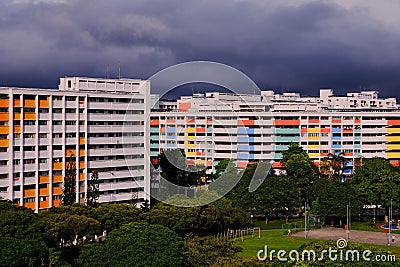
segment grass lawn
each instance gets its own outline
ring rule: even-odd
[[[265,220],[258,220],[254,221],[255,228],[256,227],[260,227],[262,231],[263,230],[278,229],[282,229],[282,224],[286,224],[286,222],[283,218],[282,220],[272,220],[268,221],[268,224],[265,223]],[[298,227],[304,227],[304,217],[303,219],[299,218],[300,219],[289,219],[289,223],[292,224],[293,224],[297,223]]]
[[[245,237],[243,243],[240,238],[236,238],[235,244],[240,245],[244,250],[238,254],[246,258],[256,258],[258,250],[263,250],[265,245],[269,246],[268,247],[268,251],[274,250],[278,251],[278,250],[282,249],[288,252],[294,249],[298,249],[302,245],[311,243],[317,239],[306,239],[298,237],[289,236],[283,235],[281,230],[270,230],[266,231],[262,231],[260,240],[258,237],[258,233],[256,233],[252,236],[250,235]],[[400,259],[400,247],[391,246],[391,247],[379,245],[361,244],[366,250],[372,248],[386,250],[384,251],[389,251],[396,255],[396,258]]]
[[[240,238],[237,238],[235,243],[243,248],[243,251],[239,255],[243,256],[247,258],[256,258],[258,250],[264,249],[264,246],[267,245],[269,251],[272,249],[278,250],[283,249],[289,251],[294,249],[298,249],[301,245],[311,243],[314,239],[307,239],[299,238],[291,236],[283,236],[281,230],[270,230],[268,231],[262,231],[260,240],[258,237],[258,233],[254,233],[253,239],[251,235],[244,238],[244,242],[242,242]]]
[[[374,232],[382,232],[382,229],[377,228],[382,224],[384,224],[384,222],[378,223],[377,222],[376,227],[371,227],[369,222],[352,222],[351,225],[351,230],[371,231]],[[400,230],[392,230],[392,232],[396,234],[400,234]]]

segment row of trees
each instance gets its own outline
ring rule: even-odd
[[[66,167],[66,171],[63,184],[62,199],[62,206],[66,206],[74,204],[76,201],[76,178],[77,174],[76,163],[75,159],[72,154],[67,161]],[[95,169],[92,173],[90,178],[87,182],[86,202],[88,205],[93,207],[97,205],[97,201],[99,197],[99,178],[98,173]]]
[[[67,206],[54,207],[46,211],[42,211],[38,214],[27,208],[14,206],[10,201],[0,200],[0,266],[123,266],[205,266],[196,264],[196,255],[202,254],[203,261],[213,261],[217,258],[225,259],[228,255],[235,254],[240,248],[234,246],[232,242],[222,241],[217,241],[207,237],[227,228],[240,228],[249,224],[249,218],[244,212],[233,206],[230,200],[223,198],[213,203],[199,207],[186,208],[171,206],[159,202],[150,210],[136,208],[134,205],[118,204],[101,204],[94,207],[87,205],[75,204]],[[220,247],[221,251],[211,251],[216,247]],[[199,249],[193,244],[199,244]]]
[[[283,154],[282,164],[285,172],[278,175],[271,169],[264,181],[256,191],[249,193],[249,187],[256,168],[256,164],[249,165],[240,175],[241,179],[235,187],[225,196],[232,201],[234,205],[252,214],[261,214],[269,216],[276,216],[280,214],[285,214],[296,209],[301,213],[306,201],[311,206],[312,212],[327,220],[331,217],[346,217],[346,206],[350,204],[353,214],[360,214],[365,205],[379,205],[385,209],[387,214],[391,199],[394,207],[399,207],[400,193],[400,172],[398,168],[392,166],[388,159],[378,158],[363,159],[362,165],[356,166],[352,179],[342,182],[344,166],[347,160],[341,155],[330,155],[322,161],[319,167],[312,162],[306,152],[297,144],[292,144]],[[217,167],[216,176],[227,175],[236,176],[238,172],[232,165],[229,160],[222,160]]]

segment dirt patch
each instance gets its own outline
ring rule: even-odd
[[[349,234],[349,242],[354,242],[370,244],[383,245],[388,245],[388,233],[380,232],[361,231],[357,230],[351,230]],[[327,240],[337,240],[341,238],[347,239],[347,234],[346,230],[339,228],[324,228],[320,229],[312,230],[308,232],[307,238],[311,238]],[[392,242],[392,234],[390,237],[390,246],[400,246],[400,235],[395,234],[395,242]],[[304,231],[293,234],[293,236],[300,237],[304,237]]]

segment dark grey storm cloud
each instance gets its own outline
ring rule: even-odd
[[[366,8],[346,8],[333,2],[309,1],[295,5],[287,4],[283,1],[218,1],[206,0],[200,1],[160,0],[106,1],[90,0],[50,1],[8,0],[0,2],[0,85],[31,87],[57,87],[59,77],[72,75],[103,77],[107,75],[117,77],[119,65],[123,76],[135,78],[147,78],[164,68],[174,64],[195,60],[207,60],[219,62],[232,66],[242,71],[255,81],[261,89],[266,88],[291,91],[295,90],[314,96],[321,87],[333,88],[340,93],[350,90],[370,89],[379,90],[385,96],[400,96],[397,90],[400,86],[400,31],[373,16]]]

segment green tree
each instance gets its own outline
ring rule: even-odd
[[[362,208],[362,202],[353,188],[348,185],[350,184],[336,181],[336,180],[319,179],[313,183],[313,184],[308,190],[308,197],[311,204],[312,212],[320,217],[321,221],[329,222],[327,221],[329,217],[337,217],[343,219],[346,217],[347,209],[347,205],[350,205],[351,211],[353,214],[357,214],[361,212]]]
[[[183,242],[181,238],[171,230],[161,225],[154,225],[143,223],[132,223],[125,225],[111,232],[103,245],[97,244],[92,244],[84,246],[77,261],[80,266],[182,266],[184,259]]]
[[[285,166],[285,165],[289,159],[292,155],[301,154],[305,153],[304,149],[297,143],[290,143],[287,150],[283,151],[282,154],[283,157],[281,161],[283,166]]]
[[[101,235],[101,224],[97,220],[82,215],[78,215],[65,213],[55,213],[47,212],[41,214],[41,220],[47,222],[51,227],[51,231],[50,231],[53,242],[54,247],[61,249],[65,247],[78,246],[89,241],[94,239],[95,235]]]
[[[362,165],[355,168],[355,172],[351,180],[351,184],[355,190],[362,199],[365,205],[369,204],[380,205],[385,208],[386,220],[389,213],[389,209],[392,199],[394,208],[400,207],[400,174],[396,168],[391,165],[389,160],[382,158],[372,158],[368,159],[363,159]]]
[[[186,266],[196,267],[207,266],[213,266],[219,262],[223,260],[230,259],[230,260],[234,259],[238,260],[237,252],[243,251],[241,247],[233,244],[235,243],[231,240],[216,240],[212,237],[205,237],[187,236],[185,239],[185,248],[186,252],[185,263]]]
[[[93,218],[100,222],[102,230],[106,230],[108,232],[117,229],[123,225],[128,223],[135,222],[142,220],[142,216],[143,212],[138,208],[130,205],[120,204],[115,204],[103,203],[93,210]]]
[[[97,170],[94,170],[91,175],[90,179],[87,182],[87,195],[86,200],[88,205],[94,207],[98,205],[97,201],[99,197],[99,176]]]
[[[272,174],[267,176],[267,177],[263,183],[256,192],[254,198],[256,202],[256,212],[260,214],[265,214],[265,215],[282,213],[284,214],[296,207],[300,206],[300,196],[297,189],[296,184],[291,178],[284,175],[276,175]]]
[[[67,162],[66,169],[66,173],[64,179],[63,189],[62,196],[62,205],[65,206],[71,205],[75,203],[76,199],[76,163],[75,159],[72,154]]]
[[[342,181],[344,169],[345,169],[345,164],[350,160],[343,156],[344,154],[342,151],[341,153],[335,154],[329,153],[327,157],[322,160],[324,164],[320,166],[325,168],[322,173],[324,173],[327,178],[330,179],[336,180],[340,182]]]
[[[219,161],[217,165],[215,167],[215,173],[213,174],[213,178],[214,180],[219,178],[223,173],[228,174],[237,174],[237,172],[238,172],[236,167],[235,164],[232,159],[230,159],[226,158]]]
[[[48,257],[48,250],[45,243],[41,241],[32,239],[8,237],[2,237],[0,240],[0,266],[40,266],[44,265]]]

